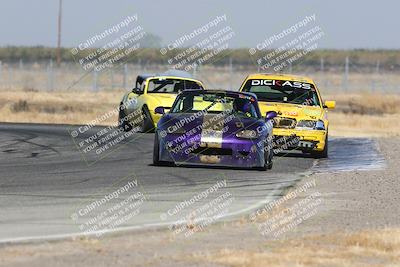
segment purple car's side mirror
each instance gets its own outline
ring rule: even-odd
[[[156,107],[155,109],[155,113],[158,114],[165,114],[165,110],[164,107],[158,106],[160,107]]]
[[[267,120],[271,120],[277,116],[277,113],[274,111],[268,111],[266,114],[266,115],[265,119]]]

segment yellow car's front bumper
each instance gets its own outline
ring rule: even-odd
[[[324,150],[327,133],[327,130],[299,130],[293,129],[273,128],[273,134],[277,141],[280,137],[284,137],[295,136],[301,142],[292,145],[298,149],[302,150],[323,151]]]

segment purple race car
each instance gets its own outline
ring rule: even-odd
[[[250,93],[215,90],[186,90],[179,94],[169,112],[165,114],[164,107],[157,107],[155,112],[163,115],[157,125],[154,144],[153,161],[154,165],[174,164],[231,166],[235,167],[268,169],[272,168],[273,151],[272,146],[272,119],[276,116],[276,112],[268,112],[265,119],[261,117],[256,96]]]

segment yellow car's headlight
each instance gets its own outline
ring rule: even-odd
[[[298,122],[296,126],[296,128],[307,129],[314,129],[316,124],[316,121],[314,120],[302,120],[298,121]]]
[[[314,120],[299,120],[296,126],[297,129],[315,130],[325,130],[324,122],[321,120],[316,121]]]
[[[321,120],[320,120],[316,122],[315,129],[318,130],[325,130],[324,122]]]

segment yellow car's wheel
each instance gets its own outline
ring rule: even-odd
[[[140,128],[141,126],[141,132],[145,133],[150,132],[154,132],[155,129],[153,120],[147,107],[148,106],[144,106],[142,109],[142,118]]]
[[[325,143],[324,149],[321,151],[314,151],[312,152],[312,156],[315,158],[327,158],[328,156],[328,134],[326,134]]]
[[[272,169],[273,165],[273,159],[274,153],[272,148],[269,148],[267,166],[266,164],[267,169]]]
[[[272,144],[266,141],[264,143],[264,165],[258,169],[265,171],[271,169],[272,169],[273,165],[273,159],[274,153],[272,148]]]
[[[126,132],[131,131],[133,128],[131,124],[126,119],[126,115],[124,111],[124,109],[122,109],[122,102],[119,111],[119,116],[118,123],[119,127],[123,129]]]

